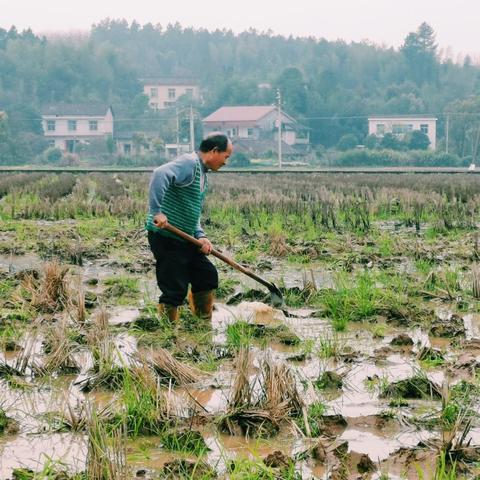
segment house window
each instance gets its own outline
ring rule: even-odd
[[[420,131],[425,134],[428,135],[429,131],[429,125],[427,124],[421,124],[420,127]]]
[[[186,95],[191,96],[189,97],[193,97],[193,88],[187,88],[186,91]]]
[[[393,124],[392,127],[392,133],[395,135],[402,135],[407,133],[413,131],[413,125],[411,124]]]
[[[56,123],[55,120],[47,120],[47,131],[55,131],[56,127]]]
[[[232,134],[230,135],[235,136],[237,135],[237,130],[234,126],[234,128],[232,128]]]
[[[98,129],[98,121],[89,121],[89,130],[92,131],[97,131]]]
[[[385,133],[385,124],[377,124],[376,127],[376,134],[380,136],[383,136]]]
[[[176,95],[176,91],[175,88],[169,88],[168,91],[168,98],[171,99],[175,99]]]
[[[175,102],[165,101],[164,103],[164,107],[171,107],[175,105]]]
[[[247,135],[248,137],[252,137],[254,133],[254,129],[252,128],[247,128]]]
[[[68,120],[68,131],[76,131],[77,129],[77,121],[75,120]]]
[[[54,148],[55,146],[55,140],[49,140],[48,143],[48,147],[50,148]]]
[[[158,88],[151,88],[150,91],[150,97],[155,98],[159,97],[158,96]]]

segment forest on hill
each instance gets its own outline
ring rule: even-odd
[[[0,29],[0,159],[2,163],[14,153],[19,161],[37,155],[45,146],[40,119],[41,107],[53,103],[73,103],[100,102],[112,105],[120,122],[153,117],[142,93],[141,77],[149,76],[192,77],[197,79],[202,90],[203,102],[195,106],[202,117],[223,105],[254,105],[275,103],[276,88],[281,89],[284,110],[310,128],[311,143],[322,148],[335,147],[345,135],[353,136],[358,143],[365,143],[367,131],[367,116],[373,114],[431,114],[437,117],[438,149],[444,150],[445,122],[449,115],[449,151],[461,157],[476,157],[480,135],[480,69],[467,55],[460,64],[441,55],[432,28],[426,23],[406,35],[403,45],[398,49],[384,47],[365,42],[328,41],[320,37],[298,38],[251,30],[235,35],[232,31],[185,28],[178,24],[165,26],[104,19],[84,35],[39,36],[30,30],[19,32],[13,27]]]

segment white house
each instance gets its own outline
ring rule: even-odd
[[[278,111],[276,106],[223,106],[202,120],[205,136],[213,131],[223,131],[233,139],[268,140],[278,138]],[[282,112],[281,120],[282,124],[282,141],[289,145],[309,144],[309,131],[286,113]]]
[[[88,143],[93,140],[102,140],[113,135],[114,123],[113,109],[109,106],[94,104],[59,104],[57,105],[48,105],[42,109],[42,123],[44,132],[44,136],[48,139],[50,146],[59,148],[63,151],[74,153],[79,143]]]
[[[394,116],[382,115],[368,117],[369,135],[374,135],[381,138],[387,133],[391,133],[396,136],[403,138],[408,133],[417,130],[427,135],[430,141],[429,149],[436,150],[436,126],[437,118],[432,116],[414,115],[396,115]]]
[[[151,77],[140,79],[143,85],[143,93],[148,96],[150,107],[156,109],[163,109],[175,106],[178,99],[184,95],[194,100],[200,100],[200,89],[198,83],[193,79],[180,78],[162,77]]]

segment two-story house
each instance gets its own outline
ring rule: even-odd
[[[198,84],[194,79],[169,77],[151,77],[140,79],[143,85],[143,93],[148,96],[150,107],[154,109],[163,109],[175,106],[180,97],[186,96],[196,101],[200,100],[200,89]]]
[[[401,139],[410,132],[417,130],[427,135],[430,141],[429,149],[436,150],[436,126],[437,118],[433,116],[423,115],[376,115],[368,118],[369,130],[368,128],[369,135],[374,135],[381,138],[387,133],[391,133]]]
[[[265,140],[278,140],[278,109],[274,106],[223,106],[205,118],[203,120],[204,134],[206,135],[213,131],[223,131],[234,140],[250,140],[254,141]],[[281,116],[282,130],[281,128],[282,141],[291,146],[301,144],[309,144],[309,130],[299,125],[297,121],[287,114],[282,111]]]
[[[48,140],[50,146],[59,148],[63,151],[72,153],[76,151],[77,145],[81,142],[87,143],[91,140],[98,139],[106,139],[106,137],[113,135],[114,127],[114,116],[112,108],[108,106],[96,104],[60,104],[46,106],[41,110],[44,135]]]

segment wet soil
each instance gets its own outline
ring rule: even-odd
[[[118,355],[113,362],[118,367],[130,365],[142,340],[148,337],[152,346],[168,345],[179,358],[194,365],[210,349],[212,365],[210,374],[195,384],[170,387],[182,424],[195,424],[208,449],[201,457],[167,450],[156,437],[141,437],[127,441],[128,464],[133,475],[139,473],[146,478],[168,473],[171,478],[201,462],[204,468],[224,477],[235,460],[251,459],[278,470],[293,462],[300,478],[380,478],[381,472],[389,472],[389,478],[417,478],[416,466],[427,472],[433,472],[443,431],[441,419],[442,395],[463,379],[474,383],[480,363],[480,316],[472,299],[465,308],[458,294],[449,299],[439,290],[431,290],[432,297],[423,299],[423,306],[434,313],[424,325],[408,318],[392,323],[384,314],[361,322],[350,322],[345,331],[335,331],[330,318],[316,305],[305,304],[283,312],[252,298],[232,305],[222,302],[216,303],[212,323],[212,333],[200,340],[194,328],[173,332],[170,337],[154,325],[149,330],[137,320],[152,313],[144,309],[156,303],[157,292],[153,272],[142,261],[137,265],[111,257],[84,258],[82,265],[71,266],[72,275],[81,276],[83,286],[96,295],[82,328],[88,336],[88,325],[103,306],[107,305],[109,329]],[[81,366],[80,374],[67,376],[55,373],[41,379],[31,367],[44,361],[42,326],[59,320],[60,312],[49,317],[34,318],[36,336],[25,325],[14,343],[19,347],[0,353],[1,408],[20,425],[17,433],[0,435],[0,478],[9,478],[14,467],[22,466],[38,470],[47,458],[62,460],[72,472],[85,470],[87,447],[85,432],[55,431],[45,415],[90,401],[102,407],[119,398],[117,389],[97,388],[84,393],[81,383],[92,374],[94,357],[88,347],[79,341],[75,354]],[[323,410],[318,420],[319,436],[309,439],[298,420],[282,424],[278,434],[270,438],[256,438],[224,434],[217,428],[218,420],[228,410],[236,373],[234,361],[237,351],[231,346],[227,329],[240,320],[253,326],[250,342],[253,359],[248,376],[250,383],[256,384],[263,360],[285,363],[295,375],[297,387],[307,408],[321,404]],[[269,280],[282,283],[282,288],[303,291],[305,278],[313,279],[315,290],[335,288],[335,267],[317,260],[307,266],[291,264],[284,260],[269,259],[270,264],[261,273]],[[413,259],[395,255],[385,259],[375,255],[361,260],[363,251],[353,269],[391,269],[406,275],[418,275]],[[131,303],[123,305],[105,297],[105,279],[133,275],[139,282],[139,293]],[[0,254],[0,270],[6,277],[30,270],[41,270],[43,261],[36,253],[26,252],[22,255]],[[435,395],[427,389],[417,396],[397,387],[419,376],[426,385],[435,385]],[[26,348],[29,352],[27,366],[15,380],[6,374],[2,366],[19,367]],[[476,416],[467,435],[472,448],[480,447],[480,426]],[[280,334],[264,335],[280,326],[286,327],[299,341],[281,342]],[[238,282],[236,294],[258,286],[237,274],[227,274]],[[475,465],[466,459],[468,475],[475,475]],[[478,400],[469,407],[479,414]],[[386,224],[381,227],[385,231],[397,230]],[[352,247],[359,251],[366,246],[359,243]]]

